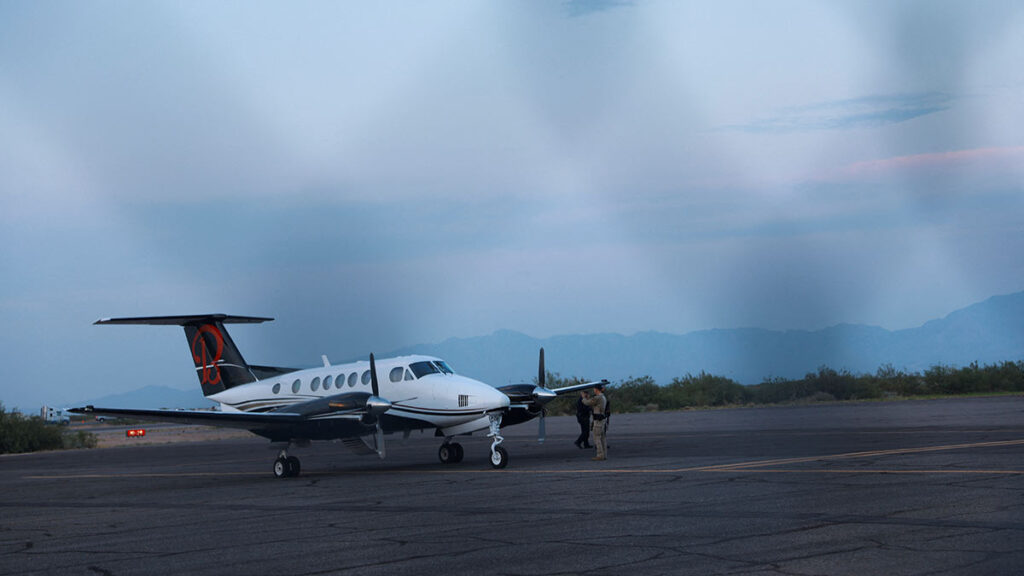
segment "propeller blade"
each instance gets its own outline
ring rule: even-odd
[[[544,349],[540,347],[539,357],[538,380],[538,385],[541,387],[545,387],[545,380],[546,376],[544,356]]]
[[[374,440],[376,451],[380,459],[385,459],[386,455],[386,449],[383,431],[379,423],[378,424],[374,436]]]
[[[546,388],[545,383],[546,379],[545,360],[544,349],[540,347],[539,357],[537,385],[532,392],[533,401],[542,406],[547,403],[556,398],[557,394]]]
[[[545,412],[542,410],[541,414],[539,417],[538,442],[542,444],[546,438]]]
[[[378,378],[376,370],[374,354],[370,353],[370,360],[371,386],[373,396],[373,400],[368,400],[368,413],[375,417],[375,428],[374,441],[376,450],[378,455],[381,459],[385,459],[386,451],[383,430],[380,421],[376,416],[385,412],[391,407],[391,403],[384,399],[380,398]]]
[[[375,365],[375,360],[372,352],[370,355],[370,366],[371,380],[372,394],[375,396],[380,397],[378,380]]]

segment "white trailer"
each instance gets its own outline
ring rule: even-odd
[[[43,405],[41,409],[41,417],[46,421],[66,425],[70,423],[70,413],[63,409],[55,408]]]

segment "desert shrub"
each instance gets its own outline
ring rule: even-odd
[[[680,409],[689,407],[845,400],[862,400],[893,396],[947,395],[996,392],[1024,392],[1024,361],[1008,362],[982,367],[975,363],[960,369],[939,364],[921,373],[898,370],[890,364],[883,365],[873,374],[854,375],[845,370],[839,371],[823,366],[799,379],[769,378],[757,385],[745,386],[725,377],[704,373],[676,378],[669,385],[659,386],[651,376],[632,377],[608,387],[606,392],[615,412],[633,412]],[[576,394],[567,394],[549,403],[546,408],[549,415],[575,414]],[[579,378],[565,378],[548,373],[547,384],[551,389],[585,382]]]
[[[58,449],[63,447],[61,429],[57,426],[48,424],[38,416],[27,417],[16,411],[8,412],[0,402],[0,453],[17,453]]]
[[[927,387],[921,375],[917,373],[909,373],[897,369],[891,364],[885,364],[878,369],[872,379],[883,395],[908,396],[922,395],[927,393]]]
[[[826,366],[820,366],[817,373],[808,373],[804,379],[807,383],[807,389],[812,391],[812,395],[819,392],[823,392],[831,395],[838,400],[845,400],[868,399],[881,397],[881,391],[878,385],[868,377],[857,377],[844,370],[839,372]]]
[[[62,437],[63,447],[65,449],[95,448],[98,444],[98,440],[95,434],[81,430],[75,431],[65,431]]]
[[[780,378],[771,378],[748,388],[753,402],[759,404],[770,404],[795,401],[813,395],[815,391],[809,388],[809,382],[805,380],[788,380]]]
[[[670,385],[665,389],[669,404],[676,408],[696,406],[718,406],[747,403],[751,396],[748,388],[726,377],[716,376],[701,372],[698,376],[688,375],[680,379],[674,379]]]
[[[0,402],[0,453],[21,453],[38,451],[77,448],[94,448],[97,444],[97,437],[93,434],[82,430],[69,431],[66,426],[46,422],[40,416],[26,416],[17,411],[7,411]]]
[[[836,398],[831,394],[827,392],[819,391],[814,394],[807,399],[811,402],[831,402],[836,401]]]
[[[642,411],[650,404],[657,404],[664,407],[663,403],[659,401],[662,390],[650,376],[645,376],[638,378],[631,378],[611,387],[606,391],[614,407],[614,411],[621,412],[633,412]]]

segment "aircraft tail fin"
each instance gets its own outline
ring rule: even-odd
[[[224,325],[230,323],[260,323],[273,320],[273,318],[234,316],[222,314],[206,314],[208,315],[163,316],[99,319],[95,324],[177,325],[183,327],[188,341],[193,362],[205,396],[212,395],[232,387],[257,381],[253,368],[266,371],[266,367],[252,367],[247,364],[231,338]]]

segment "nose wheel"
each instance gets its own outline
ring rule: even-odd
[[[507,450],[500,446],[492,448],[492,451],[490,460],[493,468],[498,469],[504,468],[508,465],[509,457]]]

